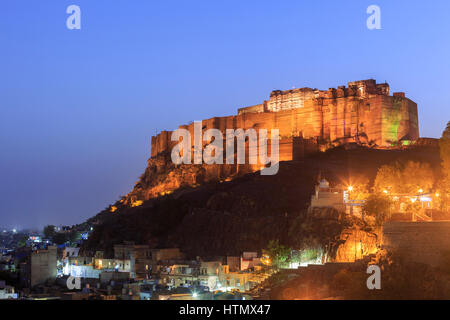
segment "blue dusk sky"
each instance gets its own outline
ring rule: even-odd
[[[450,18],[450,1],[374,0],[216,1],[84,0],[2,1],[0,8],[0,111],[0,195],[0,226],[11,228],[42,227],[47,224],[77,224],[94,215],[131,190],[146,166],[150,153],[150,139],[158,130],[174,130],[178,125],[215,116],[233,115],[239,107],[260,103],[269,97],[271,90],[304,87],[327,89],[356,80],[373,78],[380,82],[388,81],[392,91],[404,91],[419,107],[420,134],[424,137],[439,137],[450,118]],[[66,8],[73,3],[81,8],[81,30],[68,30]],[[381,8],[381,30],[368,30],[366,8],[373,3]]]

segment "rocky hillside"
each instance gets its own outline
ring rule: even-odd
[[[144,201],[171,193],[176,190],[186,187],[195,187],[210,182],[215,182],[234,179],[233,178],[255,171],[249,166],[238,166],[225,164],[221,165],[174,165],[168,152],[164,152],[148,160],[148,165],[144,173],[143,173],[131,192],[125,196],[122,203],[125,205],[131,205],[135,202],[140,200]]]
[[[438,171],[440,161],[438,149],[429,146],[405,150],[385,150],[363,149],[348,150],[337,148],[302,160],[281,163],[279,173],[273,176],[261,176],[258,172],[245,174],[229,171],[228,178],[224,169],[220,171],[208,170],[201,166],[174,167],[162,158],[149,159],[149,166],[132,192],[114,205],[88,221],[96,227],[84,247],[85,251],[103,249],[108,253],[112,253],[112,245],[126,241],[138,243],[147,243],[155,247],[179,247],[190,256],[235,255],[245,250],[259,250],[267,246],[268,241],[278,239],[281,243],[297,248],[316,246],[327,249],[327,253],[335,257],[346,257],[345,241],[365,238],[370,244],[371,232],[358,222],[349,220],[334,212],[319,212],[308,214],[307,209],[319,174],[334,184],[357,183],[366,179],[373,181],[379,166],[399,160],[427,161]]]

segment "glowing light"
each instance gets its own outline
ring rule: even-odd
[[[389,192],[387,190],[383,190],[383,193],[388,194]]]
[[[196,298],[198,295],[195,291],[192,295],[193,298]]]
[[[435,196],[438,197],[441,195],[438,193],[436,193]]]
[[[414,203],[415,203],[417,199],[415,198],[411,198],[411,202]]]
[[[271,261],[270,257],[266,254],[263,254],[261,258],[260,259],[261,263],[267,266],[270,266],[271,265]]]
[[[293,269],[298,269],[300,265],[298,262],[291,262],[290,264],[290,268]]]
[[[117,211],[117,207],[115,206],[111,206],[110,212],[112,213],[116,211]]]
[[[138,200],[134,202],[132,202],[132,207],[137,207],[142,205],[143,203],[143,201],[142,200]]]
[[[17,231],[15,228],[11,231],[14,233],[18,232]]]
[[[418,191],[419,193],[423,193],[423,189],[419,189]]]
[[[353,191],[353,186],[349,186],[348,189],[348,191]]]

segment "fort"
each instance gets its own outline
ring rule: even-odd
[[[380,148],[411,144],[419,139],[417,104],[405,96],[404,92],[397,92],[390,96],[390,86],[386,83],[377,84],[374,79],[349,82],[347,86],[322,90],[307,88],[301,88],[284,91],[276,90],[271,92],[269,99],[257,105],[249,106],[238,109],[237,115],[221,117],[216,117],[202,121],[202,132],[211,129],[218,129],[224,134],[227,129],[265,129],[269,131],[273,129],[278,129],[280,138],[279,145],[279,161],[285,161],[294,160],[302,157],[308,153],[334,145],[353,143]],[[170,152],[178,142],[171,140],[172,131],[163,131],[151,138],[151,154],[152,158],[163,152]],[[194,137],[194,123],[178,127],[188,130]],[[191,144],[193,150],[194,143],[192,139]],[[205,146],[209,142],[204,141]]]

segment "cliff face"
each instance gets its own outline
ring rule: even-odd
[[[170,153],[164,152],[148,160],[148,165],[144,173],[136,184],[133,189],[124,199],[123,204],[128,205],[132,205],[141,199],[143,201],[170,194],[175,191],[185,188],[194,187],[211,182],[218,182],[230,179],[255,171],[251,166],[239,165],[184,165],[174,165],[170,157]]]
[[[344,228],[341,233],[338,241],[336,253],[331,261],[340,262],[354,262],[361,259],[366,256],[373,254],[376,254],[381,244],[381,234],[380,230],[364,228],[353,224],[353,228]]]

